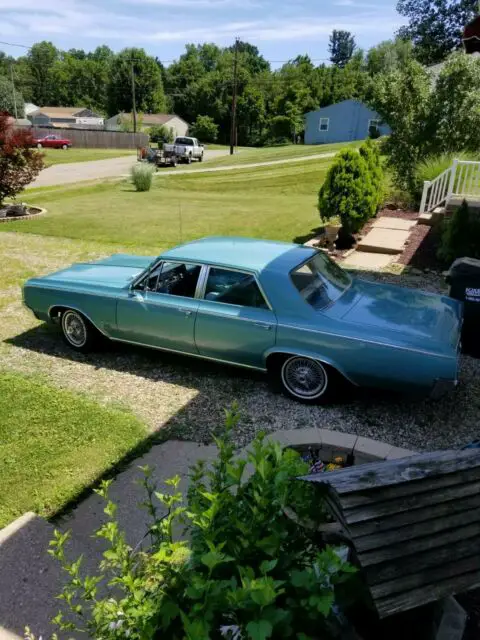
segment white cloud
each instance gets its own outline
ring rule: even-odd
[[[256,43],[286,41],[325,41],[334,28],[353,32],[359,41],[365,35],[370,41],[389,37],[401,23],[400,17],[390,7],[376,6],[375,10],[365,8],[349,12],[331,9],[331,13],[326,12],[312,16],[305,15],[306,11],[298,11],[296,15],[284,16],[278,12],[257,11],[248,15],[256,15],[253,20],[241,20],[240,12],[230,11],[227,15],[233,18],[219,23],[221,17],[194,11],[193,7],[223,7],[240,3],[244,6],[251,1],[264,3],[268,0],[123,0],[108,4],[103,0],[96,5],[92,0],[17,0],[0,0],[0,9],[5,13],[0,25],[0,38],[11,39],[12,34],[21,32],[23,39],[30,42],[57,37],[71,41],[71,46],[85,46],[84,40],[93,41],[97,44],[106,42],[117,43],[121,46],[143,46],[148,43],[191,42],[213,41],[222,44],[230,43],[236,35]],[[350,6],[358,0],[335,0],[337,5]],[[171,14],[174,7],[180,8],[176,18]],[[137,7],[134,15],[130,15],[133,6]],[[157,25],[170,25],[160,29]],[[188,12],[184,7],[191,7]]]

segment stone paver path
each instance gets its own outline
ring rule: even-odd
[[[371,253],[363,251],[355,251],[342,262],[342,266],[343,266],[353,269],[376,271],[384,270],[393,260],[393,256],[389,254]]]

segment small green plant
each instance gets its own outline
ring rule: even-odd
[[[225,435],[215,440],[220,452],[211,467],[199,462],[193,469],[186,504],[178,490],[179,477],[168,480],[166,492],[159,492],[152,480],[152,471],[144,466],[142,483],[146,492],[145,507],[151,517],[151,524],[143,540],[134,549],[128,545],[116,519],[116,505],[108,499],[109,482],[103,482],[98,492],[106,501],[107,522],[95,533],[108,545],[97,576],[82,576],[82,558],[71,563],[64,554],[69,535],[56,532],[50,551],[61,563],[70,578],[61,595],[67,611],[58,615],[55,620],[62,630],[69,632],[85,631],[88,636],[105,640],[123,639],[146,640],[163,637],[172,640],[215,640],[219,638],[237,638],[241,640],[265,640],[269,638],[333,638],[340,627],[335,609],[354,570],[334,548],[319,546],[316,529],[325,518],[321,498],[310,484],[295,479],[309,468],[295,452],[267,442],[260,435],[253,443],[247,458],[236,458],[231,433],[239,418],[235,409],[227,414]],[[175,539],[178,523],[186,525],[189,541]],[[308,520],[314,526],[304,527],[298,523]],[[248,464],[250,476],[245,479]]]
[[[385,178],[378,143],[373,142],[372,139],[367,139],[365,143],[360,147],[359,152],[365,161],[369,170],[373,188],[374,188],[376,196],[376,209],[378,210],[383,203],[385,196]]]
[[[132,181],[135,187],[138,192],[142,192],[149,191],[151,187],[154,173],[155,173],[155,169],[151,164],[140,163],[142,164],[137,164],[132,167],[131,172]]]
[[[367,220],[375,214],[378,202],[378,198],[367,163],[364,158],[355,150],[345,149],[338,154],[336,161],[330,168],[319,193],[318,207],[322,221],[327,221],[339,215],[342,224],[343,232],[347,234],[352,234],[357,232]]]
[[[214,142],[217,140],[219,131],[219,125],[215,123],[214,119],[206,115],[198,115],[196,119],[190,127],[190,134],[203,142]]]
[[[478,212],[472,211],[465,200],[462,204],[453,214],[450,220],[445,221],[440,247],[438,251],[438,257],[447,263],[453,262],[456,258],[463,257],[480,258],[480,216]]]

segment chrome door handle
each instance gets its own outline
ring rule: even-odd
[[[192,315],[192,311],[188,309],[182,308],[177,309],[182,313],[183,313],[187,316],[191,316]]]
[[[254,324],[257,326],[264,328],[266,330],[271,330],[273,325],[260,322],[255,322]]]

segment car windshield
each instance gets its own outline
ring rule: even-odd
[[[190,146],[193,146],[193,142],[192,138],[178,137],[177,139],[176,137],[175,143],[178,144]]]
[[[351,278],[347,272],[342,269],[323,252],[319,252],[310,260],[292,271],[291,276],[293,283],[304,299],[308,303],[317,310],[322,309],[338,299],[351,284]]]

